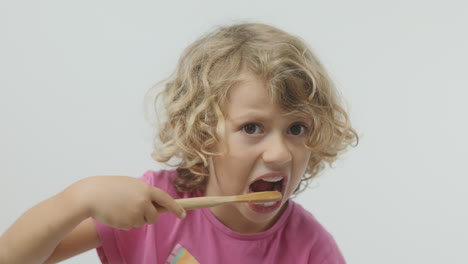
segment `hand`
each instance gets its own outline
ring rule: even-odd
[[[140,227],[146,224],[152,224],[156,222],[158,218],[158,213],[153,203],[156,203],[166,208],[178,217],[185,218],[185,210],[169,195],[163,191],[144,182],[138,179],[122,176],[95,176],[79,181],[63,191],[80,203],[89,213],[89,215],[99,222],[119,229],[128,230],[134,227]]]

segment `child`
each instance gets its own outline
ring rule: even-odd
[[[181,58],[174,76],[167,82],[161,96],[168,116],[160,128],[153,158],[161,163],[177,158],[177,170],[147,171],[141,179],[121,176],[99,176],[87,178],[72,185],[62,192],[30,209],[1,236],[0,243],[0,263],[53,263],[96,247],[102,263],[318,263],[345,263],[333,238],[317,221],[313,216],[289,198],[303,190],[309,181],[323,169],[325,163],[332,163],[340,153],[359,138],[350,125],[348,116],[339,103],[339,99],[331,81],[322,65],[302,41],[279,29],[264,24],[239,24],[220,28],[202,37],[187,48]],[[186,211],[173,199],[203,196],[236,195],[276,189],[282,193],[282,200],[263,204],[247,203],[228,204],[210,208]],[[158,214],[155,204],[166,207],[171,213]]]

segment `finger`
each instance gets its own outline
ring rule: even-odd
[[[140,215],[142,216],[132,219],[134,220],[130,222],[133,227],[138,228],[139,228],[145,225],[146,223],[145,215]]]
[[[151,193],[152,200],[161,206],[164,207],[178,217],[182,219],[185,218],[186,214],[184,208],[175,201],[170,195],[163,191],[155,187],[153,187]]]
[[[153,205],[154,204],[151,204],[147,206],[145,210],[145,221],[147,224],[151,224],[155,223],[158,219],[158,215],[157,211]]]

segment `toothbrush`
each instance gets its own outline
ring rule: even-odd
[[[230,196],[212,196],[191,198],[177,199],[176,198],[176,202],[180,204],[185,210],[189,210],[203,208],[207,208],[216,206],[224,204],[246,202],[253,202],[257,203],[279,201],[282,197],[281,193],[277,191],[267,191],[265,192],[255,192],[242,195]],[[155,205],[158,213],[164,213],[169,211],[165,208],[156,204]]]

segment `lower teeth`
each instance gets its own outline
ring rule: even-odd
[[[276,202],[270,202],[266,203],[254,203],[254,204],[266,207],[274,205]]]

